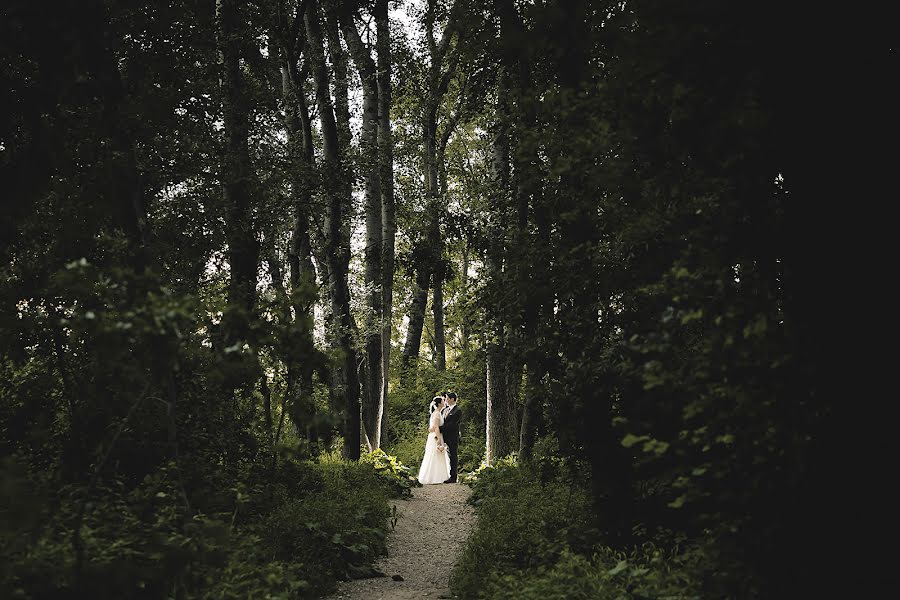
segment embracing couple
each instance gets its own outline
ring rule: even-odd
[[[457,397],[455,393],[449,392],[441,395],[434,396],[429,405],[429,427],[424,456],[418,475],[419,482],[423,484],[452,483],[457,483],[458,446],[459,442],[459,426],[462,414],[457,402]]]

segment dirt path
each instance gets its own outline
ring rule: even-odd
[[[414,489],[412,500],[395,502],[400,516],[394,531],[388,535],[387,543],[388,555],[374,565],[388,576],[370,579],[342,582],[330,599],[379,600],[407,600],[423,598],[452,598],[448,584],[450,569],[455,562],[475,522],[474,508],[465,503],[470,493],[470,487],[460,484],[436,484]],[[397,574],[404,579],[399,582],[391,578]]]

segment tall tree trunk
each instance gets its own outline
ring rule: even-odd
[[[487,357],[486,452],[485,459],[489,464],[518,448],[518,425],[516,415],[515,389],[511,384],[515,369],[508,355],[507,330],[503,310],[494,310],[488,317],[488,326],[491,332],[486,350]],[[492,176],[494,184],[492,203],[501,217],[496,231],[486,253],[486,270],[493,285],[502,287],[506,276],[505,266],[508,261],[506,242],[511,178],[509,125],[510,119],[508,70],[501,64],[497,95],[497,119],[493,147]]]
[[[290,342],[287,360],[288,381],[284,406],[298,430],[304,430],[311,441],[318,436],[312,424],[315,410],[312,379],[314,371],[323,369],[324,358],[315,347],[313,333],[313,307],[317,298],[316,273],[312,260],[312,247],[309,233],[314,171],[314,151],[311,123],[304,86],[305,75],[299,73],[295,50],[304,46],[289,35],[287,27],[282,26],[282,90],[286,111],[289,148],[293,164],[292,185],[294,220],[288,256],[290,271],[291,301],[294,317],[294,335],[300,336],[297,345]]]
[[[602,530],[614,543],[623,545],[630,542],[632,532],[631,459],[621,446],[612,425],[612,397],[597,394],[598,387],[590,382],[590,377],[579,377],[575,383],[580,400],[585,403],[585,418],[580,432],[591,467],[592,498],[595,504],[594,514],[603,515]],[[584,97],[591,84],[588,78],[590,49],[588,39],[590,4],[587,0],[571,0],[562,6],[562,13],[553,34],[563,52],[554,58],[559,86],[563,91],[566,105],[562,107],[558,124],[560,135],[574,143],[583,143],[586,139]],[[592,193],[584,180],[584,170],[563,151],[554,158],[559,175],[559,213],[571,217],[560,220],[560,254],[567,256],[565,267],[579,273],[591,268],[590,256],[579,250],[597,239],[597,223],[595,206],[584,195]],[[596,283],[585,277],[561,299],[560,321],[581,322],[596,321],[599,301]],[[584,363],[584,348],[570,346],[563,350],[568,360],[575,364]]]
[[[441,256],[440,251],[441,245],[440,218],[443,211],[439,180],[438,155],[438,112],[441,100],[446,92],[459,57],[459,51],[453,52],[446,71],[442,66],[456,28],[455,19],[457,8],[456,2],[450,10],[450,17],[439,42],[435,39],[434,28],[437,4],[437,0],[428,0],[424,19],[426,39],[430,58],[426,104],[423,127],[426,209],[427,223],[425,233],[414,252],[416,256],[417,287],[409,313],[410,325],[404,350],[404,367],[411,367],[413,352],[418,356],[418,347],[421,342],[421,328],[418,323],[420,309],[423,319],[427,301],[427,282],[436,272]],[[439,321],[440,325],[441,349],[436,348],[436,354],[440,354],[439,364],[445,365],[445,346],[443,339],[442,302],[436,305],[441,312]],[[437,287],[439,278],[435,277],[433,282]]]
[[[413,293],[413,298],[409,314],[409,320],[403,354],[403,365],[405,373],[413,368],[414,362],[418,359],[427,303],[430,278],[430,273],[427,268],[420,264],[420,268],[416,272],[416,288]]]
[[[376,65],[358,32],[351,13],[346,9],[341,15],[341,29],[360,77],[363,91],[363,110],[360,142],[361,150],[361,165],[365,175],[365,203],[366,225],[365,266],[364,275],[367,293],[367,320],[365,330],[365,355],[364,384],[365,396],[362,407],[363,423],[367,446],[370,451],[380,447],[381,425],[383,412],[382,393],[384,379],[382,353],[383,286],[382,263],[382,229],[383,223],[378,140],[379,112],[378,86]]]
[[[461,285],[464,301],[465,302],[466,294],[468,289],[469,281],[469,266],[470,262],[468,241],[464,241],[461,260],[462,260],[461,269]],[[467,314],[464,314],[462,319],[461,334],[461,346],[464,352],[468,352],[470,348],[470,341],[471,331],[470,320]]]
[[[517,371],[509,360],[502,345],[494,343],[489,345],[487,349],[486,382],[486,452],[485,459],[487,464],[493,464],[496,460],[506,456],[518,449],[518,422],[517,424],[515,393],[517,386],[515,382]]]
[[[432,303],[434,322],[434,363],[437,370],[442,371],[446,370],[446,342],[444,320],[444,300],[443,287],[446,277],[446,265],[444,261],[442,240],[436,241],[437,253],[433,277],[433,296]],[[436,171],[438,200],[436,209],[439,215],[446,212],[447,192],[447,171],[445,161],[446,147],[456,120],[455,116],[448,119],[443,135],[438,142],[433,166]],[[440,239],[439,224],[438,226],[438,236]],[[438,217],[436,225],[441,221]]]
[[[442,371],[446,370],[446,349],[443,306],[444,302],[443,293],[443,284],[445,276],[445,266],[440,258],[434,272],[433,293],[432,305],[434,324],[434,363],[435,367],[438,371]]]
[[[527,384],[519,437],[519,449],[521,457],[528,458],[538,430],[542,426],[541,381],[546,371],[545,360],[546,346],[541,336],[547,329],[546,319],[552,318],[552,293],[547,286],[549,279],[549,230],[542,189],[543,176],[541,172],[538,141],[535,136],[540,127],[537,117],[536,100],[532,94],[531,58],[527,32],[512,0],[495,0],[495,7],[499,15],[501,30],[501,60],[504,74],[500,82],[509,85],[509,94],[514,97],[515,115],[509,115],[508,127],[515,130],[515,135],[510,136],[513,147],[511,152],[512,170],[515,175],[513,189],[515,210],[517,214],[516,246],[522,250],[512,270],[519,289],[531,290],[522,307]],[[530,212],[537,222],[538,236],[532,238],[529,228]]]
[[[393,177],[393,147],[390,114],[392,100],[391,83],[392,64],[388,12],[388,0],[375,0],[374,15],[376,24],[377,76],[379,106],[378,111],[378,134],[379,160],[382,200],[382,305],[383,313],[382,336],[382,369],[381,404],[382,408],[381,435],[382,443],[387,443],[388,387],[389,380],[391,347],[396,224]]]
[[[342,166],[343,148],[339,142],[338,127],[330,93],[324,53],[320,9],[316,0],[309,0],[304,17],[307,36],[307,46],[311,69],[316,85],[316,95],[323,141],[323,158],[322,187],[327,203],[325,222],[325,257],[328,269],[328,280],[338,348],[342,354],[340,377],[335,377],[335,390],[343,400],[344,420],[344,457],[356,461],[360,454],[360,420],[359,387],[356,368],[356,355],[351,336],[353,327],[350,305],[347,268],[343,258],[349,251],[349,239],[345,239],[342,234],[345,216],[344,208],[350,201],[345,196],[347,189]]]
[[[240,4],[234,0],[218,0],[220,47],[223,70],[222,86],[226,145],[223,169],[226,213],[226,233],[230,271],[227,319],[225,325],[226,345],[230,346],[240,340],[246,340],[249,334],[249,325],[256,303],[256,290],[259,249],[254,230],[251,193],[254,174],[249,151],[249,100],[240,64],[241,32],[242,17],[239,13]]]
[[[112,41],[104,38],[109,35],[109,26],[103,29],[102,43],[104,48],[98,48],[98,79],[103,82],[101,89],[106,95],[103,105],[103,125],[110,140],[110,160],[112,171],[109,181],[111,185],[110,195],[118,221],[126,235],[128,241],[131,266],[138,275],[151,265],[148,247],[147,211],[141,174],[138,168],[131,128],[124,115],[125,88],[112,46]],[[92,41],[84,45],[94,50],[96,44]]]

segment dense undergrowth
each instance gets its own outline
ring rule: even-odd
[[[248,472],[232,489],[185,502],[175,469],[169,465],[130,489],[118,480],[90,490],[70,486],[54,492],[49,481],[36,480],[11,458],[4,461],[2,472],[2,508],[0,597],[9,598],[297,598],[318,597],[332,590],[337,580],[372,575],[371,563],[383,550],[389,514],[388,498],[401,496],[411,486],[405,467],[383,453],[354,464],[327,456],[316,462],[284,459],[272,471]]]
[[[581,465],[545,454],[522,464],[514,456],[498,461],[494,466],[481,468],[465,480],[474,488],[470,501],[477,507],[478,524],[452,573],[452,590],[461,598],[536,600],[563,599],[640,599],[649,598],[690,599],[721,597],[703,586],[715,564],[714,555],[670,532],[658,531],[651,535],[637,530],[634,544],[625,550],[611,548],[602,537],[592,509],[588,482],[583,478]]]

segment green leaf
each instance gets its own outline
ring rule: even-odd
[[[640,436],[636,436],[632,434],[626,434],[623,439],[621,443],[623,447],[628,448],[632,447],[636,444],[644,441],[649,440],[649,436],[645,435]]]
[[[617,563],[617,565],[611,569],[607,571],[607,574],[612,575],[616,575],[620,573],[625,570],[628,566],[628,562],[626,560],[622,560]]]
[[[667,504],[669,507],[677,509],[682,507],[685,503],[686,499],[686,495],[682,494],[677,498],[673,501]]]
[[[690,322],[695,320],[699,320],[703,315],[703,309],[696,309],[698,310],[691,311],[683,315],[681,319],[681,324],[686,324]]]

